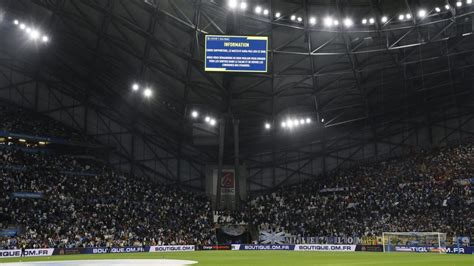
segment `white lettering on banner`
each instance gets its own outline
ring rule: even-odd
[[[151,246],[149,252],[184,252],[195,251],[195,246],[193,245],[170,245],[168,246]]]
[[[46,249],[26,249],[25,252],[25,256],[28,257],[47,256],[52,256],[53,254],[54,249],[53,248],[50,248]],[[17,249],[13,250],[0,250],[0,258],[4,258],[21,257],[21,250]]]
[[[295,245],[295,251],[325,251],[344,252],[354,252],[356,249],[356,245],[326,245],[312,244],[310,245]]]

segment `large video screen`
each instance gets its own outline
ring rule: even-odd
[[[206,35],[205,40],[205,71],[232,72],[267,72],[268,54],[268,36],[235,36],[213,35]]]

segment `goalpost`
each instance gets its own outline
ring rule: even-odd
[[[383,232],[382,235],[383,252],[421,252],[442,253],[446,253],[446,234],[438,232]]]

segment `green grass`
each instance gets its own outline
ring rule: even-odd
[[[26,261],[78,260],[103,259],[171,259],[194,260],[199,262],[198,266],[299,266],[339,266],[388,265],[393,266],[397,265],[410,266],[474,266],[474,255],[458,255],[436,254],[408,253],[371,253],[367,252],[347,253],[315,252],[262,251],[201,251],[197,252],[171,253],[145,253],[123,254],[78,255],[73,255],[46,257],[39,257],[7,259],[1,259],[0,263]]]

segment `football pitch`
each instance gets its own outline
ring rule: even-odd
[[[366,252],[348,253],[326,252],[298,252],[276,251],[201,251],[199,252],[168,253],[101,254],[97,255],[75,255],[44,257],[1,259],[0,262],[6,265],[13,261],[15,266],[20,262],[33,262],[37,261],[48,262],[52,265],[61,265],[61,263],[53,263],[53,261],[77,261],[74,263],[64,263],[64,265],[93,265],[92,263],[82,262],[79,260],[117,260],[117,264],[122,260],[128,260],[125,264],[131,266],[135,264],[131,260],[155,259],[160,260],[182,260],[197,261],[199,266],[219,266],[223,265],[236,266],[331,266],[393,265],[414,266],[474,266],[474,255],[423,254],[419,253],[372,253]],[[172,265],[177,266],[181,264],[166,264],[158,261],[147,265]],[[48,265],[48,263],[42,263],[41,265]],[[115,263],[105,263],[112,265]],[[29,263],[24,264],[33,265]]]

